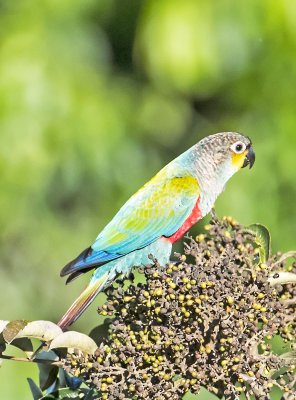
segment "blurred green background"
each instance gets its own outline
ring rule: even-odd
[[[220,131],[239,131],[252,137],[257,159],[252,171],[243,170],[231,179],[215,206],[219,216],[231,214],[243,224],[261,222],[271,229],[273,250],[287,250],[296,248],[296,168],[296,89],[296,2],[292,0],[250,0],[244,3],[233,0],[77,0],[65,1],[2,0],[0,6],[0,283],[1,319],[43,319],[57,321],[84,286],[89,277],[82,277],[66,288],[59,274],[61,268],[94,240],[98,233],[127,199],[166,163],[205,136]],[[31,399],[25,376],[37,378],[37,367],[5,361],[0,371],[0,399]],[[98,321],[95,310],[104,295],[100,297],[75,325],[74,329],[87,333]]]

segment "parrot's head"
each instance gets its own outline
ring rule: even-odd
[[[218,171],[223,174],[224,170],[236,172],[241,168],[245,168],[248,164],[250,169],[255,161],[255,155],[250,138],[241,134],[233,132],[223,132],[208,137],[200,142],[202,146],[204,141],[209,147],[209,151]]]
[[[194,146],[194,168],[200,187],[201,201],[206,203],[204,206],[205,215],[213,205],[216,198],[223,190],[226,183],[233,174],[242,168],[247,166],[252,167],[255,161],[255,155],[250,138],[241,134],[233,132],[222,132],[207,137],[203,139]]]

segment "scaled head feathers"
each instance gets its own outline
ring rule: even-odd
[[[207,214],[218,195],[222,192],[226,183],[231,176],[241,168],[247,165],[252,166],[255,160],[255,154],[252,147],[252,143],[249,137],[243,135],[235,132],[222,132],[204,138],[194,146],[193,155],[194,160],[193,163],[194,173],[199,183],[201,192],[201,206],[203,215]]]
[[[244,166],[247,155],[251,149],[251,157],[249,157],[248,162],[252,167],[255,159],[255,155],[252,147],[252,143],[249,137],[243,135],[235,132],[222,132],[206,137],[196,144],[197,159],[202,159],[206,164],[210,164],[215,171],[223,175],[223,169],[226,174],[230,173],[232,169],[234,174],[239,169]]]

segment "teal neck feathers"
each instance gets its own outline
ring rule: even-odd
[[[216,199],[224,189],[226,183],[229,179],[237,170],[228,162],[221,162],[218,158],[214,158],[208,151],[208,149],[204,149],[197,144],[189,149],[174,160],[173,163],[179,165],[182,172],[185,170],[197,179],[200,189],[200,202],[199,207],[203,217],[204,216],[209,213],[214,204]]]

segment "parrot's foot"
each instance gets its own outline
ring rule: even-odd
[[[176,261],[170,261],[169,263],[174,265],[177,266],[183,263],[181,262],[183,261],[178,260]]]

